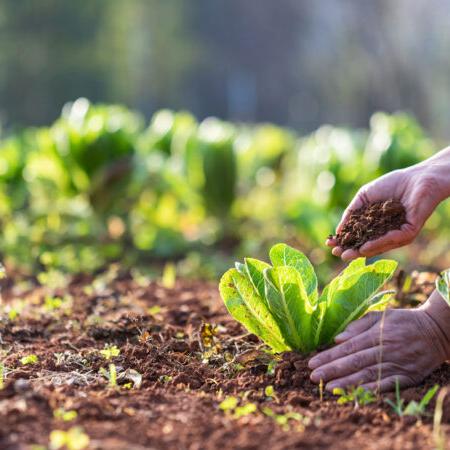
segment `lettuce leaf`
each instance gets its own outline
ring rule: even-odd
[[[287,342],[292,348],[305,352],[311,350],[310,331],[311,316],[312,310],[308,298],[307,293],[300,274],[294,267],[284,266],[272,267],[274,268],[265,269],[264,273],[266,298],[271,312],[280,327],[281,331]]]
[[[244,325],[248,331],[256,335],[276,352],[281,352],[291,349],[285,342],[278,325],[262,299],[256,292],[253,286],[246,276],[242,274],[235,269],[230,269],[222,277],[219,288],[221,295],[228,310],[233,317]]]
[[[327,344],[331,342],[335,336],[345,329],[350,322],[359,318],[366,312],[368,308],[375,306],[378,302],[385,301],[385,292],[375,295],[382,285],[386,283],[391,277],[396,269],[397,265],[396,261],[384,260],[380,260],[368,266],[365,265],[365,258],[358,258],[349,266],[336,278],[332,282],[326,298],[327,307],[323,321],[322,332],[319,340],[321,344]]]
[[[269,255],[271,262],[274,267],[283,266],[287,266],[295,268],[300,273],[308,296],[311,303],[316,303],[318,296],[317,287],[318,289],[318,283],[316,274],[312,265],[308,258],[302,253],[285,244],[276,244],[271,249]]]

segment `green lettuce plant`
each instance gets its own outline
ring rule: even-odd
[[[319,296],[317,279],[313,266],[304,254],[284,244],[277,244],[271,248],[269,255],[272,265],[247,257],[243,263],[236,263],[236,267],[229,270],[222,277],[219,288],[223,300],[230,314],[245,326],[248,331],[256,335],[276,352],[292,350],[308,353],[322,345],[330,344],[336,335],[343,331],[350,322],[359,318],[371,308],[379,307],[388,301],[393,291],[377,292],[392,276],[397,266],[397,262],[390,260],[379,260],[367,266],[364,258],[359,258],[350,263],[341,274],[331,281]]]

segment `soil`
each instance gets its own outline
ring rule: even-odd
[[[367,204],[358,209],[352,211],[341,231],[334,237],[337,241],[338,246],[344,249],[358,249],[364,244],[369,241],[374,240],[384,235],[390,231],[400,229],[406,222],[406,211],[402,203],[393,199],[385,201]]]
[[[2,313],[0,324],[1,359],[6,368],[6,380],[0,392],[0,449],[31,449],[33,444],[48,447],[51,430],[68,430],[78,425],[90,439],[90,449],[295,449],[434,449],[433,422],[434,400],[429,407],[430,414],[419,420],[412,417],[399,418],[383,400],[356,409],[353,404],[338,405],[335,397],[325,392],[321,400],[319,388],[310,382],[306,358],[294,353],[287,353],[277,359],[268,354],[256,339],[230,318],[222,304],[215,285],[197,281],[178,281],[172,289],[156,283],[116,274],[95,279],[79,278],[63,289],[52,290],[27,284],[6,288],[3,293],[4,313],[10,306],[9,319]],[[402,398],[419,400],[433,384],[450,384],[450,367],[444,364],[416,388],[403,391]],[[450,394],[444,402],[442,432],[450,436]],[[109,387],[103,367],[107,373],[112,362],[117,371],[117,386]],[[238,409],[221,410],[219,404],[230,395],[238,401]],[[121,352],[108,361],[100,352],[107,345],[115,345]],[[76,417],[66,421],[54,416],[60,408],[77,413]],[[39,358],[35,364],[21,364],[21,358],[32,353]],[[61,303],[48,295],[61,297]],[[19,311],[17,317],[10,311]]]

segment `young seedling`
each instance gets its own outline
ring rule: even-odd
[[[110,344],[106,345],[104,349],[100,350],[100,354],[107,360],[110,360],[115,357],[119,356],[120,352],[120,349],[115,345],[108,345]]]
[[[47,311],[53,311],[59,309],[63,304],[63,299],[59,297],[57,297],[47,296],[45,299],[44,306]]]
[[[117,370],[115,364],[111,363],[110,365],[109,363],[109,372],[105,369],[104,368],[100,368],[100,372],[109,382],[109,387],[113,388],[117,387]]]
[[[426,392],[422,399],[418,402],[414,401],[415,400],[410,401],[406,407],[404,407],[404,399],[401,398],[400,393],[400,385],[398,379],[396,381],[395,392],[396,398],[395,403],[389,399],[386,399],[385,402],[390,405],[396,414],[401,417],[404,416],[414,416],[418,417],[422,416],[426,414],[426,408],[436,393],[439,388],[439,385],[435,385]]]
[[[247,257],[243,263],[236,263],[236,267],[227,271],[223,276],[220,283],[220,292],[225,305],[232,316],[246,327],[248,331],[256,335],[277,353],[292,350],[308,353],[320,346],[332,343],[335,336],[345,329],[348,324],[362,316],[370,308],[379,307],[389,300],[392,291],[377,292],[391,278],[397,266],[397,262],[390,260],[379,260],[370,265],[366,265],[365,258],[359,258],[350,263],[342,273],[328,284],[319,296],[317,277],[309,260],[304,254],[284,244],[278,244],[270,249],[270,258],[272,265]]]
[[[22,357],[20,361],[22,365],[32,365],[37,363],[38,362],[38,358],[37,355],[33,354],[32,354]]]
[[[74,410],[66,410],[63,408],[57,408],[53,413],[54,418],[57,419],[67,422],[74,420],[78,415],[76,411]]]
[[[354,404],[356,410],[360,406],[364,406],[368,404],[372,403],[376,401],[376,397],[374,393],[369,390],[367,390],[360,386],[350,388],[347,392],[341,388],[337,388],[333,389],[333,394],[340,396],[337,401],[338,404],[345,404],[351,402],[355,403]]]
[[[290,426],[289,421],[295,421],[300,423],[304,426],[310,423],[309,419],[303,416],[297,412],[291,411],[284,414],[276,414],[271,408],[265,407],[261,410],[265,415],[272,418],[284,431],[290,431]]]
[[[257,406],[253,403],[249,402],[242,405],[238,407],[239,399],[232,396],[228,396],[219,404],[219,408],[227,414],[231,415],[232,418],[237,419],[242,417],[253,413],[257,411]]]
[[[50,439],[50,450],[58,450],[64,448],[71,450],[82,450],[88,447],[90,442],[89,436],[85,433],[81,427],[71,427],[68,431],[58,430],[53,430],[50,434],[49,441]]]

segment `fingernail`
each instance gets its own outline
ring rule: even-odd
[[[350,333],[346,332],[342,332],[335,337],[335,341],[341,340],[346,340],[350,338]]]
[[[321,381],[320,380],[324,378],[324,376],[323,372],[317,371],[319,372],[315,371],[311,374],[310,378],[313,382],[317,383]]]
[[[314,369],[318,367],[319,366],[319,362],[318,358],[313,357],[315,358],[311,358],[308,363],[308,367],[311,369]]]
[[[325,387],[326,390],[332,392],[335,388],[339,387],[339,384],[337,383],[328,383]]]

